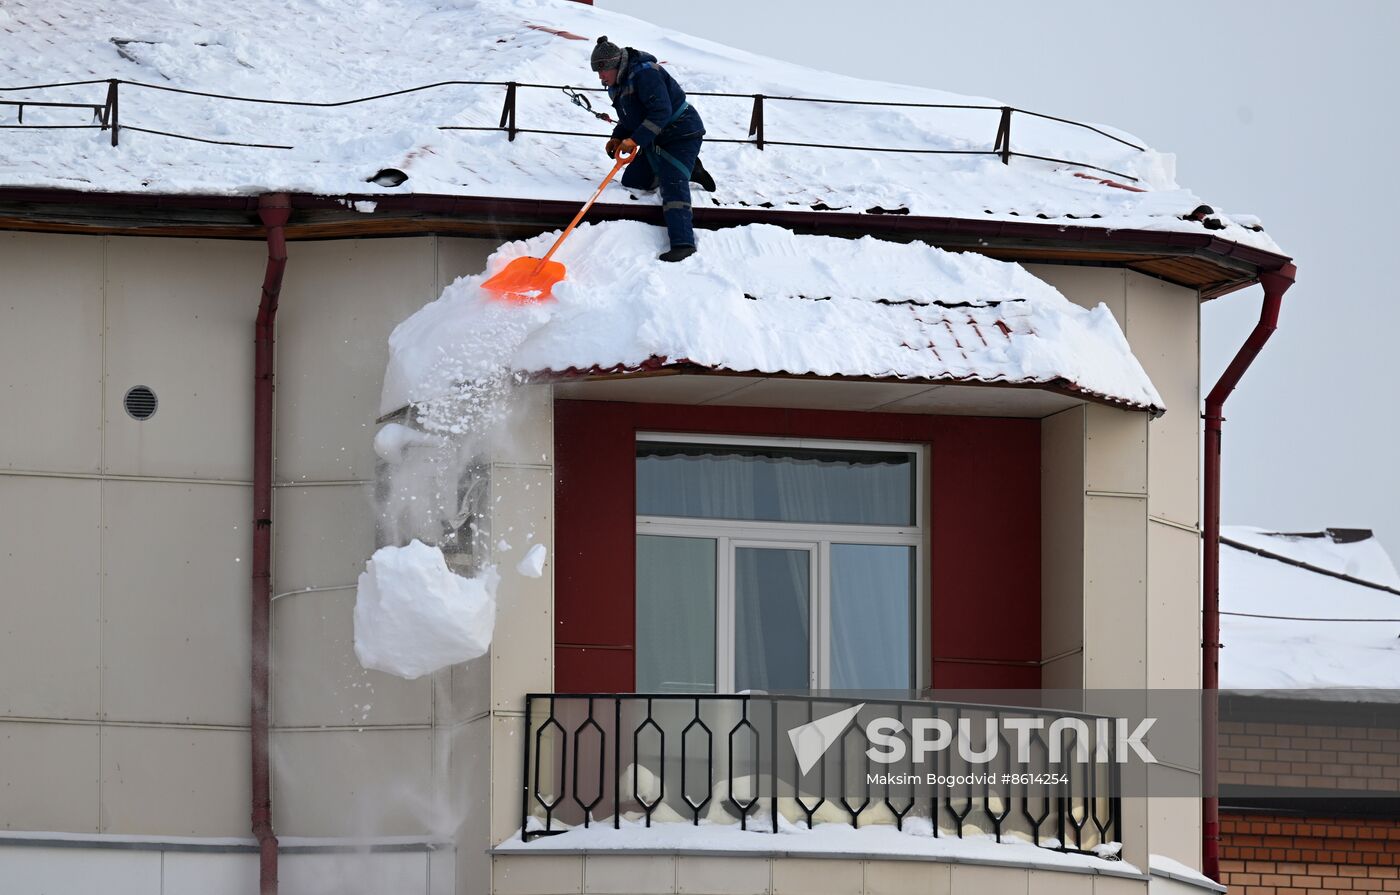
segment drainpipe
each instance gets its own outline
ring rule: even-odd
[[[259,215],[265,228],[268,251],[265,274],[255,328],[253,509],[254,513],[251,586],[251,824],[260,852],[260,895],[277,895],[278,843],[273,831],[270,777],[269,680],[270,631],[274,364],[275,317],[287,259],[284,228],[292,207],[287,194],[265,194],[259,198]]]
[[[1276,270],[1261,273],[1259,278],[1265,292],[1259,321],[1207,397],[1205,404],[1205,440],[1203,608],[1202,681],[1203,698],[1202,735],[1203,833],[1203,873],[1213,880],[1220,882],[1219,859],[1220,830],[1218,788],[1218,709],[1220,629],[1219,598],[1220,494],[1221,441],[1224,403],[1277,327],[1282,297],[1296,279],[1296,267],[1290,262]]]

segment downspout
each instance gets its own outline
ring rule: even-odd
[[[251,825],[259,847],[259,882],[261,895],[276,895],[278,888],[278,843],[273,831],[270,774],[269,678],[271,586],[271,565],[275,317],[287,259],[284,227],[291,213],[291,201],[285,193],[262,195],[259,200],[259,215],[266,231],[267,262],[255,327],[253,506],[254,514],[251,583]]]
[[[1219,596],[1220,500],[1221,441],[1224,403],[1276,329],[1283,295],[1296,279],[1296,267],[1290,262],[1274,271],[1262,272],[1259,277],[1264,293],[1259,321],[1206,398],[1204,456],[1205,463],[1203,556],[1202,731],[1203,840],[1203,873],[1214,881],[1220,882],[1219,857],[1220,832],[1218,788],[1218,709],[1220,629]]]

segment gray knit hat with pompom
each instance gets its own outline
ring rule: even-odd
[[[590,62],[592,70],[596,72],[615,69],[620,66],[622,57],[622,50],[616,45],[608,41],[607,36],[602,36],[598,40],[592,52]]]

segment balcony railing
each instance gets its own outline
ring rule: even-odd
[[[663,823],[730,824],[749,830],[778,832],[781,826],[811,827],[832,822],[858,827],[886,824],[915,835],[1017,839],[1057,851],[1112,854],[1121,838],[1120,769],[1111,737],[1087,735],[1101,719],[1094,716],[1032,708],[896,699],[855,700],[835,696],[636,694],[530,694],[526,696],[521,830],[527,841],[581,827]],[[936,751],[916,767],[910,731],[920,724],[975,731],[1012,718],[1039,718],[1039,729],[1030,732],[1028,763],[1018,761],[1017,745],[1000,732],[998,756],[983,764],[970,764],[957,748]],[[860,704],[861,708],[809,770],[803,774],[790,730]],[[884,716],[899,721],[894,738],[905,744],[903,759],[887,765],[871,759],[871,751],[888,756],[890,740],[871,742],[867,722]],[[1068,716],[1074,721],[1069,729],[1049,722]],[[930,773],[939,778],[936,786],[924,783]],[[974,748],[985,752],[984,738]]]

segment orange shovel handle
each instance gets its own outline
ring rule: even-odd
[[[608,184],[618,172],[636,156],[637,150],[626,153],[619,149],[617,153],[615,164],[605,177],[597,189],[584,205],[541,260],[537,270],[542,268],[581,220]]]

